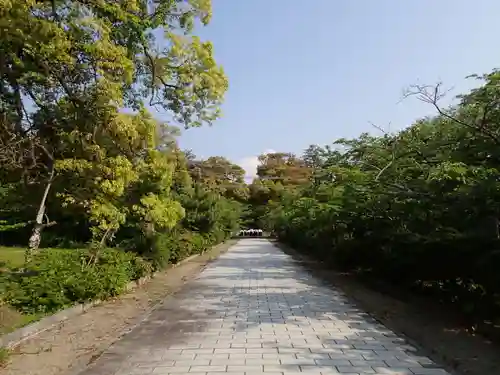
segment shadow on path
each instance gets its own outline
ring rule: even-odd
[[[214,372],[287,374],[301,372],[324,374],[329,373],[438,375],[447,373],[425,357],[419,356],[416,349],[365,313],[356,308],[341,292],[322,282],[291,257],[283,253],[266,240],[257,238],[242,240],[229,251],[211,264],[194,280],[186,285],[182,291],[168,298],[131,332],[109,348],[83,375],[130,375],[200,373],[208,374]]]

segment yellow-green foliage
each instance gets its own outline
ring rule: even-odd
[[[64,208],[85,215],[95,239],[117,231],[132,214],[135,220],[143,220],[157,228],[172,228],[185,215],[182,207],[169,196],[174,166],[163,152],[158,151],[160,136],[169,125],[156,121],[145,105],[161,107],[182,125],[188,127],[210,123],[220,115],[219,107],[227,89],[227,78],[214,59],[212,44],[190,34],[197,19],[206,25],[211,17],[211,0],[193,0],[186,2],[163,0],[156,2],[153,9],[147,0],[130,0],[123,2],[39,2],[19,0],[4,1],[0,10],[0,46],[3,64],[8,67],[2,87],[11,88],[14,93],[27,93],[29,104],[21,109],[14,104],[6,109],[14,123],[34,122],[30,128],[38,130],[34,153],[47,168],[36,170],[38,180],[44,181],[47,172],[55,165],[56,180],[51,187],[53,194]],[[152,29],[163,29],[167,48],[158,52]],[[133,108],[133,113],[123,111],[124,107]],[[28,135],[21,132],[15,136],[24,137]],[[10,99],[1,102],[16,103]]]
[[[208,24],[212,14],[211,0],[175,0],[67,1],[0,0],[0,44],[2,71],[0,86],[0,239],[3,244],[26,246],[35,220],[44,219],[34,227],[44,230],[32,237],[32,247],[83,247],[91,243],[95,253],[72,253],[39,257],[40,264],[29,264],[42,271],[39,278],[11,280],[14,293],[7,298],[18,309],[52,311],[75,301],[70,293],[77,293],[79,300],[117,294],[131,277],[125,263],[138,260],[118,252],[96,250],[106,246],[126,249],[142,255],[159,267],[205,249],[230,235],[237,225],[238,205],[231,198],[243,200],[245,196],[237,191],[238,181],[219,176],[217,186],[192,179],[186,155],[180,151],[175,141],[176,129],[210,124],[220,116],[220,107],[228,87],[228,81],[221,66],[215,61],[212,44],[192,34],[196,23]],[[163,110],[170,123],[157,120],[149,108]],[[155,39],[159,32],[163,34],[161,42]],[[109,289],[101,290],[108,283]]]

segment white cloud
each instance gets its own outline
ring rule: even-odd
[[[271,149],[267,149],[269,150],[266,150],[260,154],[255,156],[251,156],[240,159],[237,163],[240,166],[244,169],[246,173],[245,178],[246,182],[250,182],[256,177],[257,173],[257,166],[259,165],[258,156],[262,154],[264,154],[275,153],[276,151]]]

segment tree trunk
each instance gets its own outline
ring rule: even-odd
[[[26,252],[25,257],[26,263],[30,260],[33,253],[37,251],[41,242],[41,233],[44,227],[43,220],[45,213],[46,206],[45,206],[48,194],[50,190],[54,177],[55,172],[52,164],[51,169],[50,176],[46,184],[44,192],[41,200],[39,206],[37,214],[35,223],[28,243],[28,248]]]
[[[17,135],[20,136],[22,135],[23,131],[22,123],[24,115],[23,112],[23,107],[21,95],[21,91],[18,82],[16,81],[14,85],[14,97],[17,116],[15,128]]]

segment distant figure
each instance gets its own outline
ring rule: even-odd
[[[263,235],[263,230],[261,229],[255,229],[251,228],[253,229],[242,229],[238,232],[238,236],[242,237],[244,236],[257,237],[262,237]]]

